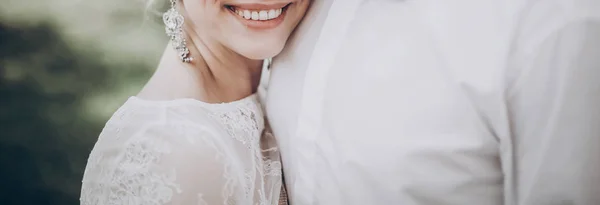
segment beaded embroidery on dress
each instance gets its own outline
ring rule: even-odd
[[[221,104],[208,104],[193,100],[179,100],[162,102],[148,101],[132,97],[119,109],[107,123],[89,157],[83,180],[80,201],[82,205],[164,205],[187,204],[269,205],[278,203],[281,186],[281,165],[278,152],[272,137],[267,134],[261,139],[265,127],[262,110],[254,95],[236,102]]]

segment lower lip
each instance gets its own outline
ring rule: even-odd
[[[247,28],[259,30],[264,30],[276,28],[278,26],[282,23],[286,15],[288,8],[285,8],[282,12],[277,18],[268,20],[252,20],[246,19],[229,9],[228,9],[232,15],[233,15],[244,24]]]

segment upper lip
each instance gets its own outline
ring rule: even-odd
[[[231,6],[230,7],[242,10],[263,10],[280,9],[287,6],[288,5],[292,3],[290,2],[284,2],[286,3],[282,3],[262,4],[257,3],[247,4],[231,4],[227,6]]]

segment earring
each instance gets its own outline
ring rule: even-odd
[[[170,41],[175,50],[177,51],[182,62],[187,63],[192,62],[193,58],[189,56],[190,52],[186,45],[186,40],[183,31],[184,17],[177,11],[176,6],[176,0],[170,0],[171,7],[168,11],[163,14],[163,19],[165,26],[166,34],[170,37]]]

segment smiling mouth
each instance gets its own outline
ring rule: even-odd
[[[232,12],[242,18],[246,20],[253,21],[270,21],[278,19],[283,16],[283,15],[287,9],[293,3],[289,3],[282,6],[266,6],[262,5],[246,6],[242,6],[226,5],[225,7]]]

